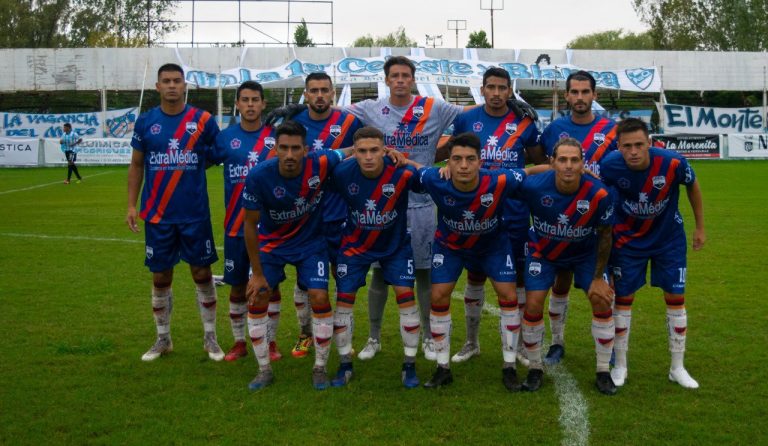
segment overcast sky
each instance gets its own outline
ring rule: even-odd
[[[631,5],[631,0],[377,0],[336,0],[313,4],[290,2],[290,17],[292,21],[333,22],[333,33],[329,24],[309,24],[309,35],[316,43],[331,43],[331,35],[335,47],[349,46],[357,37],[367,34],[374,36],[385,35],[403,25],[408,36],[416,40],[419,46],[425,46],[426,35],[442,37],[442,47],[456,47],[456,32],[448,29],[448,20],[466,20],[467,30],[459,31],[459,46],[464,47],[471,31],[485,30],[491,41],[491,26],[490,11],[480,9],[493,3],[497,9],[494,13],[494,39],[496,48],[523,49],[561,49],[571,40],[579,35],[619,28],[635,32],[643,31],[647,27],[640,22]],[[241,2],[240,19],[248,24],[238,28],[236,24],[195,24],[195,40],[229,42],[241,39],[251,41],[285,42],[289,37],[292,41],[295,26],[261,23],[257,21],[285,21],[288,16],[288,2],[245,2]],[[195,20],[238,20],[237,2],[202,1],[195,2]],[[192,33],[189,25],[167,37],[167,41],[190,41]],[[185,2],[176,13],[176,20],[192,20],[192,3]]]

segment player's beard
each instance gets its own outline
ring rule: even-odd
[[[330,104],[326,103],[321,105],[311,104],[309,106],[310,108],[314,113],[321,114],[325,113],[330,107]]]

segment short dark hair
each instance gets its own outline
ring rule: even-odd
[[[64,123],[63,126],[65,128],[72,128],[72,125],[69,123]]]
[[[181,73],[182,77],[184,77],[184,72],[182,68],[182,67],[177,64],[173,63],[166,63],[159,68],[157,72],[157,73],[158,80],[162,72],[177,72]]]
[[[583,81],[589,81],[591,89],[594,92],[596,88],[596,81],[594,77],[588,72],[583,70],[579,70],[570,74],[569,75],[566,80],[566,92],[570,90],[570,85],[572,80]]]
[[[625,133],[630,133],[638,131],[642,131],[646,137],[649,137],[649,132],[647,124],[643,121],[641,119],[630,117],[619,122],[616,127],[616,140],[619,141],[621,135]]]
[[[508,71],[499,67],[489,67],[483,75],[483,81],[482,85],[485,86],[489,77],[497,77],[505,79],[507,82],[507,86],[511,86],[511,77]]]
[[[275,136],[276,142],[281,135],[292,136],[300,136],[304,141],[306,138],[307,132],[305,127],[297,122],[291,120],[287,120],[277,127]]]
[[[383,142],[384,138],[384,134],[378,129],[374,127],[370,126],[366,126],[359,129],[354,133],[353,138],[353,142],[357,142],[358,140],[367,138],[378,139]]]
[[[386,60],[383,69],[384,69],[385,77],[388,77],[391,67],[395,65],[403,65],[409,67],[411,75],[415,77],[416,68],[414,64],[411,60],[404,56],[393,56]]]
[[[474,133],[470,132],[466,132],[458,135],[454,137],[449,140],[448,145],[449,153],[451,153],[454,147],[459,146],[473,148],[477,153],[479,157],[481,153],[481,141]]]
[[[239,100],[240,98],[241,91],[246,89],[255,91],[259,92],[260,96],[263,101],[264,97],[264,90],[261,84],[255,81],[250,80],[242,83],[238,88],[236,94],[236,100]]]
[[[558,140],[554,146],[553,153],[552,157],[553,159],[557,157],[557,152],[559,147],[564,146],[570,146],[578,148],[579,150],[580,159],[583,159],[583,149],[581,143],[576,139],[572,137],[566,137]]]
[[[313,72],[308,75],[305,80],[305,87],[307,86],[310,81],[317,81],[326,80],[333,85],[333,83],[331,78],[327,73],[323,72]]]

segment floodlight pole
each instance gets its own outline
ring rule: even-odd
[[[459,48],[459,39],[458,41],[459,35],[459,30],[466,30],[466,20],[454,19],[456,20],[448,20],[447,23],[448,30],[455,30],[456,42],[456,48]]]
[[[480,0],[480,10],[490,10],[491,20],[491,48],[495,48],[494,35],[494,10],[504,10],[504,0]]]

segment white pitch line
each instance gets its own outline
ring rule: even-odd
[[[99,237],[77,236],[57,235],[14,233],[0,233],[0,237],[5,236],[5,237],[28,238],[46,239],[65,240],[88,241],[103,242],[115,242],[122,243],[145,244],[144,240]],[[223,251],[223,247],[216,247],[217,251]]]
[[[57,181],[55,182],[45,183],[18,189],[8,190],[4,191],[0,191],[0,195],[31,190],[58,184],[62,184],[62,181]],[[91,178],[93,177],[111,173],[116,172],[116,170],[111,171],[107,171],[91,174],[86,178]]]
[[[563,364],[548,366],[546,370],[547,374],[554,382],[560,409],[559,422],[563,431],[562,445],[569,445],[586,446],[589,442],[590,427],[587,401],[580,391],[576,380]],[[495,316],[500,316],[500,310],[486,301],[483,307],[484,311]],[[464,298],[463,294],[459,292],[452,292],[452,298],[463,302]],[[546,346],[542,346],[542,350],[546,350]]]

